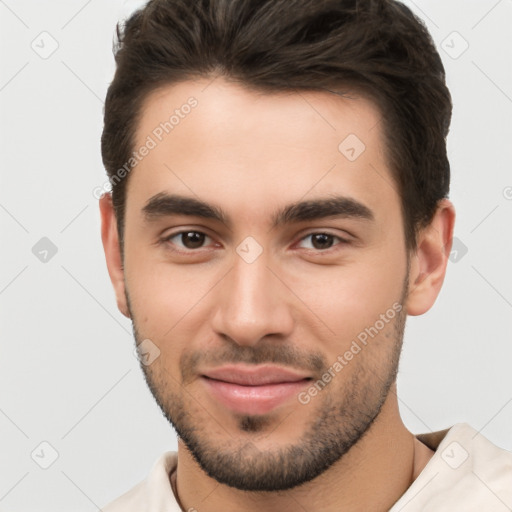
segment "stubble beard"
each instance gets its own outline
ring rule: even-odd
[[[391,344],[386,361],[378,360],[378,367],[370,370],[359,362],[350,379],[342,388],[342,395],[335,395],[327,390],[323,391],[310,404],[301,406],[305,414],[314,406],[312,417],[298,441],[272,450],[263,450],[256,447],[257,440],[271,435],[278,425],[272,415],[257,415],[235,414],[238,429],[243,436],[239,439],[226,433],[226,441],[218,441],[211,431],[223,430],[187,390],[185,386],[179,386],[177,378],[159,365],[141,365],[147,384],[164,415],[171,424],[193,457],[205,473],[218,482],[243,491],[282,491],[294,488],[319,476],[342,457],[363,438],[377,418],[396,379],[405,326],[406,313],[404,308],[396,314],[391,330],[392,336],[378,341]],[[145,338],[137,331],[135,317],[130,310],[135,340],[139,343]],[[399,304],[405,304],[408,283],[406,278]],[[272,360],[259,353],[251,361],[268,362]],[[368,351],[377,340],[372,340],[362,351]],[[295,410],[285,421],[293,421]],[[288,356],[277,357],[280,362]],[[248,361],[244,356],[236,359]]]

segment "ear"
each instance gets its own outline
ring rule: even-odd
[[[115,291],[118,308],[123,315],[130,318],[129,310],[126,299],[124,277],[124,272],[120,249],[119,239],[115,214],[113,206],[111,193],[107,193],[102,195],[99,201],[101,220],[101,234],[109,275]]]
[[[406,303],[406,310],[408,314],[414,316],[424,314],[432,307],[441,289],[444,279],[453,241],[453,232],[455,220],[455,210],[453,205],[449,200],[443,199],[439,203],[434,217],[429,225],[422,229],[418,235],[417,250],[411,255],[411,264],[409,274],[409,293]]]

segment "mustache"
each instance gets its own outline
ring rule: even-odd
[[[228,340],[229,344],[216,348],[203,349],[182,353],[179,363],[183,385],[192,382],[200,372],[201,368],[207,367],[211,368],[223,365],[242,363],[249,365],[256,365],[273,364],[291,368],[313,374],[319,378],[329,367],[328,361],[320,351],[305,351],[290,342],[286,343],[281,340],[262,340],[253,346],[241,346],[232,340]],[[132,315],[132,330],[137,345],[144,339],[138,329],[134,318]],[[149,367],[143,370],[148,371]]]

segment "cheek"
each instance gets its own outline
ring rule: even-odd
[[[385,314],[388,309],[393,308],[393,305],[401,300],[404,283],[405,273],[405,265],[397,264],[385,264],[381,262],[366,269],[364,276],[359,280],[355,279],[351,284],[351,292],[352,312],[355,317],[359,319],[361,328],[372,325],[379,319],[380,315]]]
[[[140,334],[167,346],[172,346],[173,350],[178,348],[178,344],[190,338],[193,330],[203,323],[197,317],[209,314],[205,310],[208,302],[207,298],[216,281],[210,270],[196,266],[187,268],[174,266],[166,263],[152,261],[140,254],[126,261],[125,271],[127,286],[130,297],[132,309]]]
[[[309,268],[308,272],[288,273],[288,280],[290,287],[301,300],[303,313],[299,317],[298,321],[305,330],[315,329],[315,325],[326,334],[320,336],[317,331],[317,337],[324,338],[326,345],[342,350],[363,331],[381,320],[381,315],[386,316],[386,328],[381,330],[383,335],[391,331],[388,327],[389,320],[395,317],[400,305],[406,272],[405,256],[398,250],[385,251],[380,247],[369,253],[352,259],[339,266]]]

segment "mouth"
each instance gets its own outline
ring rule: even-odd
[[[311,376],[288,369],[272,366],[266,366],[254,368],[246,366],[237,365],[235,366],[226,366],[208,371],[201,375],[201,379],[210,395],[218,402],[232,411],[243,414],[265,414],[270,412],[275,408],[285,403],[298,394],[312,380]]]

